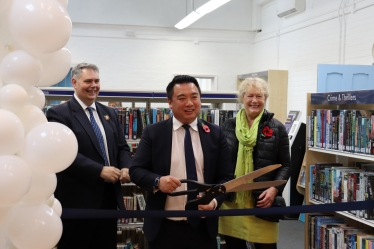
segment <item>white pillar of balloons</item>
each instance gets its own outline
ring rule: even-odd
[[[61,204],[53,195],[57,182],[55,173],[62,171],[72,163],[76,156],[78,148],[76,137],[68,127],[58,123],[49,123],[42,110],[45,104],[45,96],[38,86],[51,86],[62,80],[69,71],[71,64],[71,55],[69,50],[65,47],[71,35],[72,23],[66,9],[68,0],[0,0],[0,248],[35,249],[51,249],[56,245],[62,234],[62,225],[60,217],[62,210]]]

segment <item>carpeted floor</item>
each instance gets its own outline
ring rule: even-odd
[[[279,239],[277,249],[304,249],[305,247],[305,223],[302,222],[298,220],[281,220],[280,222],[279,233]]]

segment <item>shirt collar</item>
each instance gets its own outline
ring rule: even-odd
[[[182,123],[173,116],[173,130],[177,130],[184,124]],[[198,131],[197,122],[197,117],[193,122],[189,124],[194,131]]]
[[[81,101],[78,96],[74,93],[74,95],[75,99],[76,99],[83,109],[84,110],[86,110],[88,106]],[[91,107],[95,110],[96,110],[96,106],[94,101],[93,104],[89,107]]]

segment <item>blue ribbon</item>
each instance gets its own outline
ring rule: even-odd
[[[361,210],[374,209],[374,200],[363,201],[340,203],[294,206],[283,207],[263,208],[241,209],[219,210],[212,210],[208,211],[198,210],[174,211],[168,211],[160,210],[156,211],[150,210],[143,211],[137,210],[138,211],[128,210],[108,210],[86,209],[76,209],[64,208],[61,217],[63,219],[96,219],[119,218],[135,218],[140,217],[144,218],[169,217],[200,217],[204,216],[208,217],[215,216],[234,216],[257,215],[286,214],[304,213],[325,212],[347,211],[352,210]]]

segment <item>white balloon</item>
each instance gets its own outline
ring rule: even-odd
[[[29,191],[20,201],[28,205],[42,204],[44,202],[53,194],[56,188],[57,183],[57,179],[55,174],[51,173],[47,174],[32,170],[32,177],[31,186]]]
[[[48,121],[44,113],[37,106],[31,105],[26,105],[17,113],[16,113],[20,119],[24,127],[25,134],[27,134],[30,130],[39,125],[45,123],[49,122]],[[1,93],[1,88],[0,91]]]
[[[70,38],[72,27],[72,23],[68,13],[61,3],[55,0],[13,0],[9,8],[8,17],[8,22],[10,33],[18,43],[28,51],[35,53],[49,53],[57,51],[65,46]]]
[[[62,206],[58,199],[55,198],[54,201],[52,208],[60,217],[62,213]]]
[[[43,72],[41,80],[37,84],[37,86],[51,86],[59,82],[64,79],[67,75],[70,69],[71,65],[71,55],[70,51],[66,48],[62,48],[62,49],[56,52],[52,53],[48,53],[42,54],[38,56],[43,68]]]
[[[28,98],[27,93],[24,88],[18,85],[14,84],[9,84],[0,88],[0,108],[2,108],[10,111],[14,113],[15,113],[21,110],[24,106],[25,105]]]
[[[55,196],[54,198],[54,194],[53,194],[43,203],[49,206],[50,207],[52,207],[54,202]]]
[[[13,207],[14,206],[10,206],[6,207],[0,207],[0,227],[5,226],[8,224],[12,213]],[[1,246],[0,248],[2,248]]]
[[[62,5],[62,7],[63,5],[65,9],[67,9],[68,1],[69,0],[58,0]]]
[[[7,155],[3,156],[0,156],[0,206],[4,207],[12,205],[19,201],[22,197],[26,195],[30,188],[31,184],[31,171],[26,162],[19,157],[12,155]]]
[[[2,59],[6,56],[8,52],[5,45],[0,41],[0,63]],[[1,31],[0,33],[1,35]]]
[[[0,0],[0,12],[6,9],[8,6],[10,2],[10,0]]]
[[[43,109],[45,105],[45,96],[43,92],[39,88],[35,87],[29,87],[31,88],[27,88],[26,91],[28,95],[28,99],[27,104],[34,105],[41,109]]]
[[[2,88],[3,84],[2,80],[0,78],[0,90]],[[0,60],[1,62],[1,58]]]
[[[17,248],[28,249],[51,249],[57,244],[62,234],[62,223],[58,214],[50,207],[44,204],[40,204],[42,205],[25,207],[17,209],[12,217],[8,226],[8,235],[10,239]]]
[[[21,147],[23,141],[24,135],[24,128],[21,121],[18,116],[11,112],[0,108],[0,123],[1,121],[0,130],[0,155],[12,155],[16,153]]]
[[[75,160],[78,150],[78,145],[76,137],[70,128],[62,124],[54,122],[49,122],[40,125],[30,130],[26,137],[25,145],[20,155],[29,165],[34,170],[46,173],[57,173],[67,168]]]
[[[42,66],[39,60],[29,53],[23,50],[16,50],[6,55],[0,64],[0,76],[5,84],[16,84],[24,87],[25,88],[34,86],[40,81],[42,73]]]

